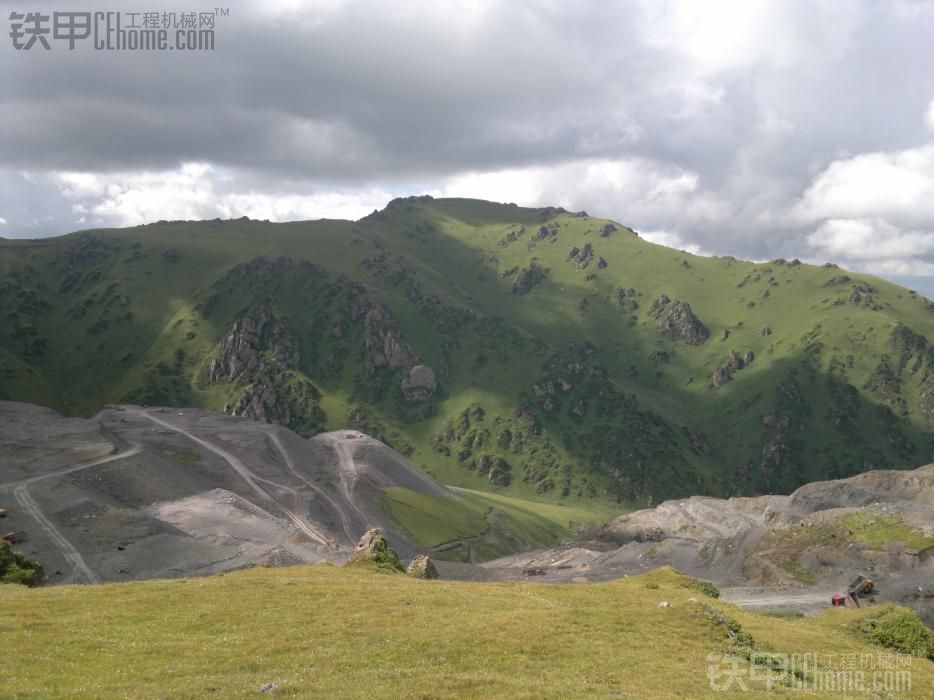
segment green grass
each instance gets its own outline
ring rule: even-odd
[[[434,555],[442,558],[483,560],[508,554],[521,549],[553,546],[573,536],[577,528],[602,523],[615,512],[608,509],[591,509],[580,506],[568,506],[529,501],[504,495],[464,490],[452,497],[438,497],[401,488],[392,488],[385,492],[384,499],[393,519],[427,549],[460,540],[465,541],[465,545]]]
[[[0,586],[0,604],[5,612],[0,627],[0,696],[21,698],[166,697],[258,697],[263,684],[277,684],[271,697],[463,697],[486,698],[631,697],[635,698],[758,697],[765,687],[754,683],[749,692],[712,692],[707,678],[708,656],[732,648],[724,626],[713,624],[702,600],[736,623],[762,648],[778,653],[819,653],[822,671],[830,667],[825,656],[876,654],[880,651],[852,627],[867,611],[829,611],[813,619],[781,620],[755,615],[707,598],[695,602],[690,580],[669,569],[610,583],[557,586],[525,583],[481,584],[420,580],[323,565],[278,569],[260,568],[200,579],[37,589]],[[902,697],[929,697],[934,684],[934,663],[915,657],[911,668],[913,689]],[[815,694],[777,686],[768,697],[840,697],[839,693]],[[665,599],[671,608],[657,607]]]
[[[864,543],[872,547],[881,548],[892,542],[900,542],[910,549],[921,550],[934,546],[934,538],[926,537],[919,531],[907,525],[903,522],[901,514],[895,513],[886,515],[871,511],[865,511],[842,517],[838,521],[838,525],[847,530],[853,540]]]

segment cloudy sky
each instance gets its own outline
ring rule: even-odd
[[[278,220],[361,217],[401,193],[478,197],[527,205],[560,205],[619,220],[658,242],[699,252],[758,259],[784,257],[839,264],[894,279],[934,295],[934,2],[833,0],[737,2],[445,0],[285,0],[195,4],[100,0],[90,3],[0,0],[5,45],[0,63],[0,237],[41,237],[97,226],[127,226],[155,220],[250,216]],[[217,18],[214,51],[96,52],[88,40],[16,51],[9,37],[9,13],[53,10],[210,11],[221,4],[230,16]]]

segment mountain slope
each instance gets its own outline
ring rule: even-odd
[[[107,401],[199,406],[284,424],[306,435],[350,425],[385,441],[445,483],[573,502],[604,498],[643,504],[694,492],[721,495],[788,491],[810,480],[841,477],[872,468],[913,466],[930,461],[934,431],[934,312],[927,299],[877,278],[783,260],[760,264],[691,255],[648,243],[620,224],[558,209],[529,209],[472,200],[433,200],[424,197],[401,199],[357,222],[327,221],[275,224],[255,221],[165,222],[123,230],[96,230],[43,241],[0,241],[0,302],[8,311],[0,322],[0,396],[43,403],[72,415],[91,415]]]

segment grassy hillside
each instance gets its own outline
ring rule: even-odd
[[[745,658],[756,652],[779,663],[770,697],[840,697],[840,690],[823,693],[793,688],[794,683],[813,685],[816,677],[849,668],[847,659],[894,659],[890,650],[869,643],[867,633],[882,610],[829,610],[816,618],[783,620],[751,614],[702,595],[691,580],[669,569],[606,584],[557,586],[525,583],[475,584],[412,580],[404,576],[320,566],[253,570],[206,578],[31,590],[12,586],[0,587],[0,643],[7,651],[0,662],[0,697],[256,697],[264,687],[274,697],[578,697],[746,697],[765,693],[764,668],[753,682]],[[903,675],[901,692],[877,693],[874,697],[929,697],[934,687],[934,663],[915,656],[898,670],[910,673],[910,690]],[[720,684],[729,665],[715,660],[726,654],[735,659],[747,690],[712,691],[708,677],[709,655],[715,655],[714,680]],[[794,676],[787,654],[817,654],[817,664]]]
[[[393,488],[386,491],[384,499],[392,518],[437,558],[455,561],[484,561],[531,548],[547,548],[573,538],[581,529],[602,523],[619,511],[593,505],[576,507],[535,502],[503,495],[464,490],[452,497],[438,497],[401,488]]]
[[[934,442],[934,306],[914,293],[873,277],[781,260],[761,264],[695,256],[651,244],[620,224],[557,209],[530,209],[473,200],[407,198],[358,222],[326,221],[279,224],[255,221],[164,222],[122,230],[96,230],[40,241],[0,242],[0,397],[48,404],[68,414],[89,415],[110,401],[199,406],[281,422],[303,433],[354,425],[382,439],[449,484],[571,504],[610,499],[643,506],[669,496],[787,491],[810,480],[841,477],[871,468],[916,466],[930,461]]]

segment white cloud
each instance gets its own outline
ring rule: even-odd
[[[0,225],[4,225],[8,224],[8,222],[4,217],[0,217]]]
[[[175,170],[133,173],[98,174],[75,172],[53,173],[50,177],[64,195],[73,202],[71,211],[89,224],[111,226],[132,226],[160,220],[197,220],[213,218],[237,218],[241,216],[279,221],[331,218],[357,219],[384,205],[392,196],[380,189],[363,189],[350,192],[318,192],[305,195],[288,192],[259,192],[252,189],[239,190],[235,176],[207,163],[185,163]]]
[[[898,258],[907,258],[926,255],[934,253],[934,233],[921,231],[904,231],[881,219],[832,219],[824,222],[808,238],[809,243],[818,250],[832,257],[841,257],[860,260],[870,260]]]
[[[853,218],[882,217],[903,222],[921,223],[934,217],[934,143],[919,147],[892,152],[869,153],[834,161],[816,177],[796,207],[796,215],[805,220],[817,220],[827,218]]]
[[[879,274],[912,275],[934,275],[934,265],[923,258],[934,254],[934,232],[901,229],[882,219],[830,219],[822,223],[808,238],[808,242],[819,252],[833,259],[852,261],[859,269]]]
[[[548,167],[544,166],[465,174],[452,177],[440,188],[432,193],[440,196],[469,197],[516,203],[523,206],[557,205],[575,209],[585,209],[595,214],[633,225],[643,221],[650,227],[660,226],[676,235],[681,226],[691,222],[719,223],[730,215],[729,207],[709,193],[702,191],[698,174],[685,169],[668,166],[643,158],[628,158],[619,160],[579,160]]]
[[[689,241],[685,240],[676,234],[664,231],[641,231],[640,236],[647,241],[674,249],[681,250],[697,255],[710,255],[713,254],[705,250],[696,244]]]

